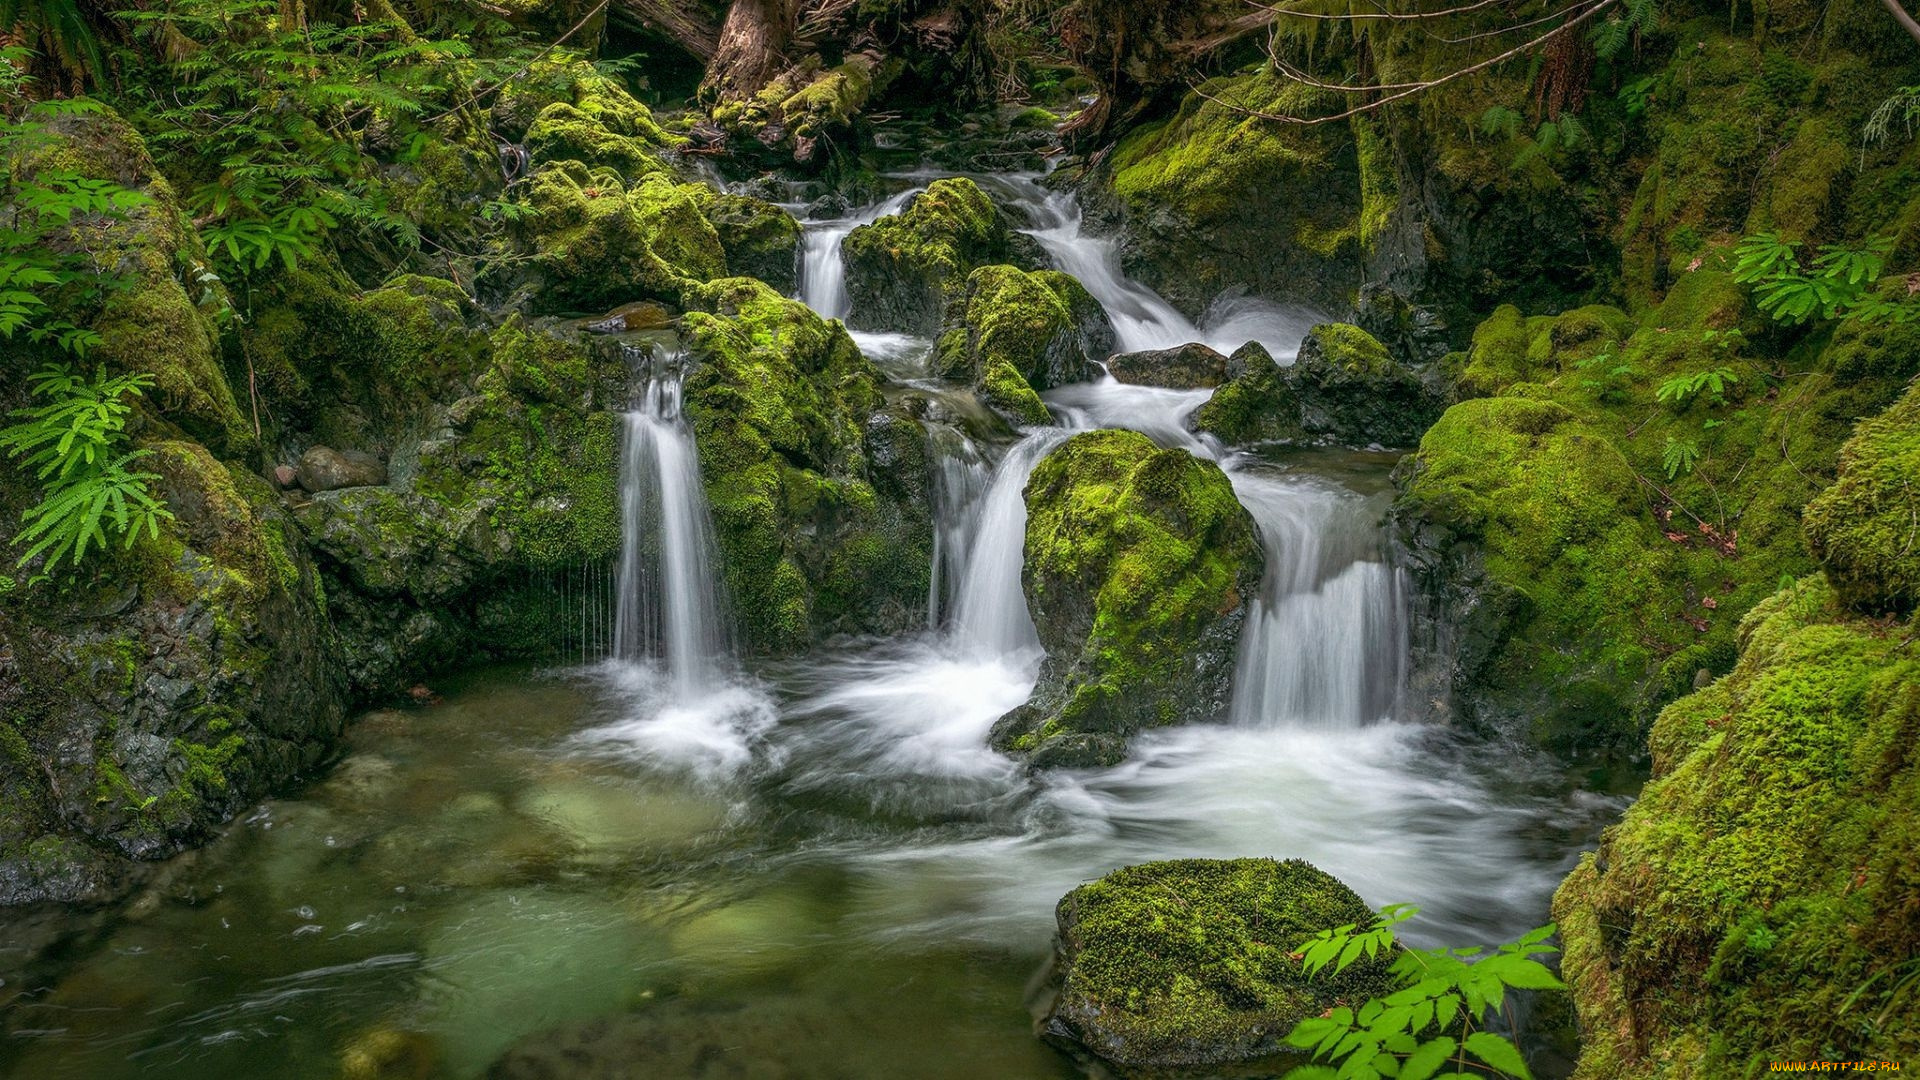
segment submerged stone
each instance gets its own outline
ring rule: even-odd
[[[1137,432],[1109,430],[1079,434],[1058,447],[1035,469],[1024,493],[1028,510],[1023,578],[1028,603],[1047,657],[1030,701],[998,720],[990,736],[994,748],[1027,757],[1034,765],[1079,766],[1116,763],[1138,730],[1220,717],[1228,706],[1240,631],[1264,565],[1252,521],[1220,468],[1181,449],[1161,449]]]
[[[1340,1004],[1352,1005],[1391,990],[1387,957],[1359,960],[1337,975],[1329,970],[1309,979],[1294,950],[1321,930],[1372,921],[1372,911],[1350,888],[1304,861],[1249,858],[1232,860],[1178,859],[1126,867],[1068,893],[1057,906],[1058,934],[1053,977],[1058,993],[1043,1023],[1046,1037],[1126,1071],[1229,1066],[1285,1054],[1284,1038],[1297,1022]]]

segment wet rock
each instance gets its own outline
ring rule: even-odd
[[[1229,443],[1278,442],[1290,444],[1406,447],[1414,445],[1445,408],[1438,377],[1431,369],[1415,370],[1393,361],[1382,344],[1356,326],[1335,323],[1316,326],[1303,342],[1294,365],[1280,366],[1253,342],[1235,352],[1235,361],[1245,365],[1246,373],[1223,386],[1196,412],[1195,425]]]
[[[619,306],[603,317],[584,324],[584,329],[592,333],[611,334],[633,331],[659,329],[671,326],[674,316],[663,304],[650,301],[638,301]]]
[[[846,284],[853,305],[848,324],[858,328],[935,335],[949,301],[961,291],[972,269],[1007,262],[1032,270],[1045,264],[1033,240],[1015,231],[1013,220],[968,178],[951,178],[935,181],[908,203],[903,211],[852,230],[843,244]]]
[[[387,467],[377,456],[357,450],[337,451],[325,446],[316,446],[302,455],[295,470],[300,487],[311,493],[327,492],[341,489],[384,485],[387,481]]]
[[[1434,363],[1445,357],[1451,349],[1446,323],[1439,314],[1429,308],[1413,304],[1403,294],[1380,282],[1369,282],[1361,286],[1353,307],[1352,323],[1379,341],[1398,363],[1411,367]]]
[[[996,722],[989,738],[995,749],[1024,756],[1035,766],[1109,765],[1123,758],[1130,738],[1139,730],[1220,717],[1228,706],[1239,633],[1264,565],[1253,524],[1219,467],[1179,449],[1160,449],[1140,433],[1108,430],[1077,435],[1053,451],[1034,471],[1025,492],[1028,515],[1022,583],[1047,656],[1031,699]]]
[[[1099,304],[1070,276],[1054,271],[1027,272],[1012,266],[994,265],[973,270],[949,304],[936,346],[935,366],[945,377],[967,379],[982,399],[1008,419],[1021,424],[1045,424],[1050,416],[1035,392],[1088,378],[1094,359],[1105,354],[1113,339],[1112,328]]]
[[[1054,980],[1059,991],[1043,1023],[1047,1038],[1123,1071],[1223,1067],[1270,1061],[1285,1071],[1285,1036],[1299,1020],[1389,991],[1386,957],[1358,961],[1341,973],[1309,979],[1291,952],[1322,929],[1370,921],[1373,912],[1350,888],[1304,861],[1187,859],[1128,866],[1070,892],[1058,905]]]
[[[433,1037],[421,1032],[382,1027],[362,1032],[342,1051],[339,1080],[426,1080],[436,1074],[443,1056],[441,1047]]]
[[[1182,389],[1210,388],[1219,386],[1229,378],[1229,358],[1204,344],[1190,343],[1174,348],[1113,355],[1106,360],[1107,371],[1117,380],[1124,383]]]
[[[294,466],[282,464],[274,467],[272,477],[277,486],[283,489],[289,489],[295,487],[298,482],[298,473]]]

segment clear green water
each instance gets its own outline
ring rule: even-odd
[[[1053,901],[1071,886],[1128,861],[1185,855],[1302,854],[1349,880],[1370,899],[1425,902],[1430,935],[1486,939],[1544,918],[1545,897],[1580,840],[1616,809],[1533,767],[1393,724],[1347,734],[1193,728],[1148,740],[1135,760],[1108,772],[1029,779],[978,747],[980,716],[995,716],[1024,673],[948,659],[929,643],[877,643],[764,674],[765,682],[682,730],[664,730],[631,672],[482,672],[447,688],[441,705],[373,712],[354,727],[347,756],[321,781],[242,817],[219,842],[177,861],[58,976],[8,988],[0,1073],[20,1078],[223,1077],[1072,1077],[1079,1071],[1033,1037],[1026,988],[1047,954]]]

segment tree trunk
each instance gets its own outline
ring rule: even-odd
[[[784,67],[784,51],[794,31],[797,12],[797,0],[733,0],[720,32],[718,41],[701,87],[702,96],[715,99],[736,99],[750,96],[766,86]]]
[[[664,35],[701,62],[711,61],[716,52],[719,31],[695,4],[678,0],[614,0],[613,12],[621,20]]]
[[[1882,0],[1883,4],[1900,24],[1916,41],[1920,41],[1920,24],[1902,5],[1900,0]]]

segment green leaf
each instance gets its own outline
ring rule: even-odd
[[[1400,1080],[1429,1080],[1447,1061],[1454,1054],[1459,1044],[1452,1038],[1445,1035],[1423,1043],[1402,1062]]]
[[[1464,1041],[1466,1051],[1498,1071],[1523,1080],[1532,1080],[1522,1055],[1507,1039],[1489,1032],[1481,1031],[1468,1035]]]

